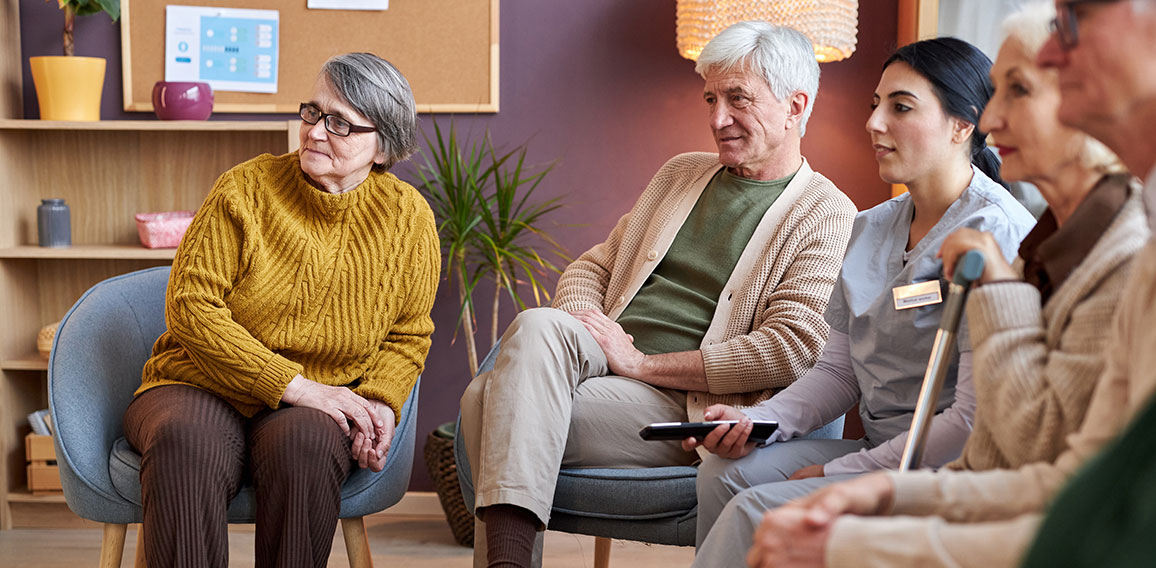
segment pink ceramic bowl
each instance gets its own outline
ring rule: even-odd
[[[199,82],[174,82],[158,81],[154,86],[152,94],[152,101],[157,117],[163,120],[205,120],[211,115],[214,99],[211,87],[207,83]]]

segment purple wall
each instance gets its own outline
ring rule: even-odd
[[[531,162],[560,161],[540,190],[544,198],[564,196],[570,207],[552,215],[558,226],[554,234],[575,256],[601,240],[633,202],[657,168],[672,155],[690,150],[714,150],[701,97],[702,81],[693,71],[693,63],[680,57],[675,49],[674,2],[603,0],[568,2],[506,0],[501,7],[501,113],[489,115],[459,115],[455,119],[460,130],[478,133],[488,127],[498,145],[512,146],[531,139]],[[847,61],[822,65],[821,88],[802,148],[814,167],[841,187],[862,210],[889,197],[889,187],[880,181],[864,128],[881,64],[896,42],[897,0],[861,1],[858,51]],[[469,380],[462,339],[450,344],[457,315],[456,290],[444,282],[433,315],[438,327],[425,371],[419,417],[418,446],[412,489],[432,489],[419,453],[425,435],[437,425],[456,418],[459,397]],[[108,58],[102,113],[104,119],[152,119],[152,114],[122,112],[119,26],[101,15],[76,19],[76,54]],[[25,117],[37,118],[38,108],[26,58],[59,54],[62,17],[54,2],[20,0],[21,16]],[[213,119],[271,119],[279,116],[218,114]],[[423,128],[432,133],[432,121],[445,122],[449,117],[422,115]],[[414,179],[407,164],[396,171],[404,179]],[[483,352],[490,339],[484,330],[477,338]],[[489,330],[488,314],[478,319],[481,329]],[[504,325],[513,315],[508,305],[501,316]],[[482,288],[478,300],[491,297],[492,289]]]

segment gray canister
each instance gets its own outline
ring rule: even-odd
[[[65,204],[64,199],[55,198],[53,199],[42,199],[37,211],[38,215],[38,229],[39,247],[66,247],[71,245],[70,213],[69,206]]]

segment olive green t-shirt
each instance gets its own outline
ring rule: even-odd
[[[784,190],[794,176],[765,181],[746,179],[733,175],[724,168],[712,178],[673,241],[667,253],[617,320],[634,339],[634,346],[647,355],[697,350],[710,325],[721,293],[743,251],[765,213]]]

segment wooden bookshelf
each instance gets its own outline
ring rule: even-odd
[[[104,279],[136,270],[171,263],[176,249],[148,249],[140,246],[134,215],[143,212],[197,209],[219,175],[230,167],[263,153],[281,154],[296,148],[298,121],[167,121],[141,120],[82,123],[15,119],[0,117],[0,205],[0,314],[5,314],[0,339],[0,498],[0,530],[20,526],[56,526],[64,507],[62,497],[37,497],[27,493],[23,437],[29,430],[24,416],[48,405],[45,375],[48,363],[34,351],[36,334],[43,326],[59,320],[89,287]],[[60,248],[37,247],[36,208],[44,198],[63,198],[70,206],[73,247]],[[42,380],[28,380],[39,374]]]

